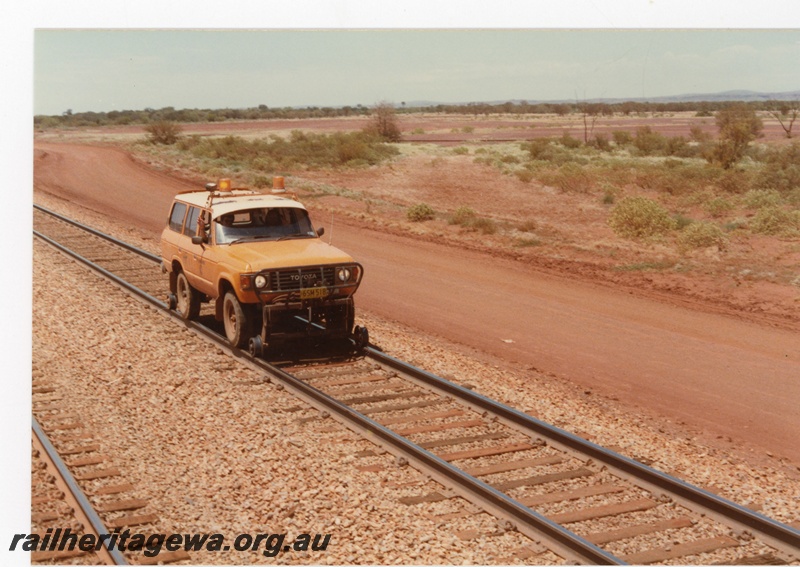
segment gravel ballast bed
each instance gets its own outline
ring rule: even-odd
[[[270,559],[254,552],[192,553],[194,563],[423,563],[489,563],[509,560],[509,554],[527,541],[516,533],[485,547],[460,540],[451,529],[436,530],[433,521],[422,513],[427,508],[406,506],[396,502],[405,492],[391,486],[414,484],[414,494],[426,479],[409,467],[399,468],[390,454],[374,458],[384,466],[379,472],[360,472],[357,452],[378,449],[329,419],[306,422],[302,419],[318,414],[317,410],[286,411],[303,404],[284,389],[260,381],[260,375],[236,362],[217,348],[48,247],[38,241],[34,245],[34,363],[82,421],[99,435],[103,449],[136,487],[130,498],[147,498],[159,517],[159,533],[221,533],[231,540],[239,533],[288,533],[289,540],[300,533],[332,533],[332,541],[325,552],[304,554],[291,552]],[[87,311],[85,297],[106,298]],[[46,284],[58,273],[59,287]]]
[[[192,560],[202,563],[296,562],[315,563],[507,563],[509,552],[525,542],[519,537],[497,549],[503,538],[493,538],[490,546],[466,542],[453,535],[456,525],[441,534],[430,520],[396,502],[400,491],[383,487],[388,478],[399,484],[425,478],[408,468],[398,469],[389,455],[383,455],[384,473],[360,473],[355,452],[374,447],[340,427],[335,433],[315,432],[315,423],[300,424],[297,417],[313,415],[314,410],[291,413],[278,409],[300,405],[286,391],[255,383],[260,377],[167,319],[39,243],[34,248],[33,364],[53,377],[65,398],[113,444],[104,448],[137,486],[137,497],[152,499],[166,531],[234,534],[251,532],[334,533],[334,541],[324,554],[285,554],[273,559],[237,552],[200,555]],[[371,340],[390,354],[463,384],[472,384],[478,392],[574,432],[588,434],[598,444],[617,447],[619,451],[786,522],[798,521],[800,486],[796,468],[745,449],[705,443],[700,434],[642,415],[631,414],[621,403],[595,396],[537,372],[513,368],[417,331],[360,311],[357,322],[370,328]],[[153,252],[158,252],[158,237],[44,195],[37,195],[36,202]],[[58,290],[45,283],[58,276]],[[335,422],[324,420],[319,430]]]

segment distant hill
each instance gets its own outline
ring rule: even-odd
[[[579,102],[588,102],[612,104],[626,102],[648,102],[659,103],[682,102],[721,102],[725,101],[752,102],[771,100],[800,100],[800,90],[784,92],[760,92],[745,90],[732,90],[715,93],[694,93],[668,96],[650,97],[615,98],[598,98],[582,100]],[[530,104],[547,104],[576,103],[575,99],[544,100],[540,99],[508,99],[504,100],[457,102],[425,101],[413,101],[405,103],[405,107],[423,107],[452,104],[460,105],[474,103],[481,103],[495,105],[511,102],[517,104],[521,102],[526,102]]]

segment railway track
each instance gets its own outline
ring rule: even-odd
[[[66,531],[80,538],[88,535],[96,541],[100,534],[108,534],[107,530],[46,435],[34,416],[32,423],[32,489],[31,533],[38,535],[42,543],[40,549],[31,552],[31,563],[39,563],[51,561],[64,562],[77,559],[82,563],[124,565],[130,564],[117,550],[109,551],[105,546],[98,549],[71,549],[66,545],[59,549],[58,541]]]
[[[534,541],[532,549],[546,548],[569,561],[599,564],[628,563],[667,563],[784,564],[800,562],[800,531],[585,440],[393,358],[370,346],[354,358],[336,361],[302,361],[296,357],[281,361],[252,360],[243,352],[231,351],[245,363],[257,366],[269,381],[279,383],[316,407],[397,456],[398,464],[414,466],[441,484],[443,489],[403,499],[409,507],[421,502],[468,501],[498,518],[502,529],[519,531]],[[81,236],[85,229],[67,219],[59,219],[37,206],[35,216],[35,234],[116,281],[155,306],[167,308],[154,294],[165,296],[166,280],[154,266],[160,259],[99,235]],[[226,342],[216,331],[195,323],[184,323],[215,341]],[[460,514],[475,514],[471,509],[444,514],[440,520]],[[125,274],[120,275],[114,267],[124,266]],[[467,540],[480,534],[462,534]]]
[[[148,501],[130,495],[135,487],[124,480],[123,474],[103,452],[104,441],[63,403],[56,389],[47,385],[47,375],[34,369],[32,409],[32,533],[38,534],[41,544],[31,555],[31,562],[36,564],[63,563],[126,565],[168,564],[191,559],[186,551],[164,551],[154,555],[144,548],[120,539],[124,533],[158,533],[158,516],[149,510]],[[95,547],[80,544],[84,536],[90,537]]]

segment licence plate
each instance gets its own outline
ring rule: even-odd
[[[328,294],[328,289],[325,287],[314,287],[312,288],[306,288],[300,290],[300,298],[304,299],[325,298]]]

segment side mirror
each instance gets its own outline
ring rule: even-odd
[[[206,236],[192,236],[191,239],[192,244],[197,245],[201,245],[205,243],[207,243],[208,240]]]
[[[323,236],[323,235],[325,231],[324,227],[320,227],[317,231],[317,236],[319,237]]]

